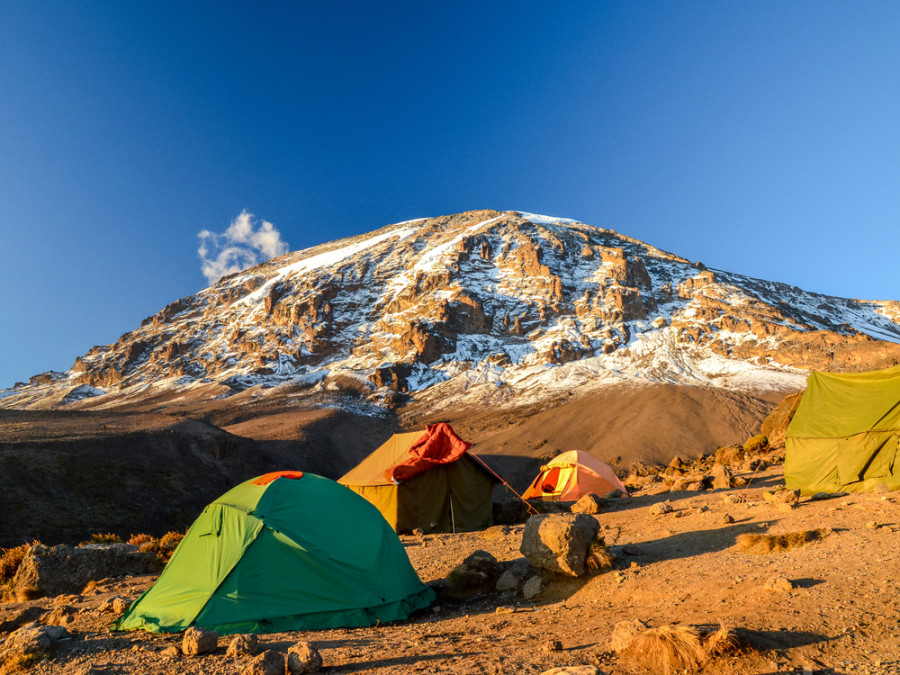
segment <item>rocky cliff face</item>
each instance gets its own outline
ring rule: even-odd
[[[709,269],[612,231],[572,221],[516,212],[473,211],[460,214],[391,225],[371,233],[289,254],[223,279],[197,294],[175,301],[112,344],[93,348],[64,373],[45,373],[0,394],[0,407],[116,407],[179,390],[199,396],[225,396],[257,385],[288,387],[294,395],[334,391],[377,406],[391,406],[410,397],[440,407],[464,403],[501,405],[592,390],[609,384],[635,381],[699,384],[735,389],[788,389],[800,387],[808,369],[849,370],[885,367],[900,362],[900,303],[853,300],[814,294],[787,285]]]

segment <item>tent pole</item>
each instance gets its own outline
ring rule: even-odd
[[[448,490],[450,506],[451,524],[452,531],[455,535],[456,533],[455,520],[453,506],[453,501],[452,492]]]

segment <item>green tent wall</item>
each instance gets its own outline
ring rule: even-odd
[[[144,629],[150,632],[179,632],[193,625],[225,633],[265,632],[362,626],[404,619],[413,611],[429,606],[435,593],[420,581],[395,533],[371,504],[338,483],[309,473],[285,472],[271,474],[240,484],[206,507],[190,528],[156,583],[144,593],[115,625],[118,630]]]
[[[882,483],[892,490],[900,489],[900,457],[897,452],[900,435],[900,365],[889,369],[857,373],[810,373],[806,390],[786,433],[785,479],[788,488],[801,490],[803,494],[830,492],[870,491]]]

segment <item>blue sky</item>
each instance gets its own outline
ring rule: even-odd
[[[110,343],[165,305],[207,286],[197,251],[200,231],[222,234],[244,210],[272,224],[292,251],[411,218],[485,208],[521,210],[574,218],[635,237],[708,266],[789,283],[811,291],[869,299],[900,299],[897,253],[900,248],[900,4],[888,2],[492,2],[81,2],[0,0],[0,388],[48,369],[64,370],[93,345]]]

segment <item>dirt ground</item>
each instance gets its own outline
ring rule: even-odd
[[[322,653],[325,673],[540,673],[558,666],[593,665],[610,675],[663,672],[661,668],[625,660],[610,650],[609,639],[617,622],[638,618],[655,626],[678,623],[706,626],[722,623],[737,630],[745,644],[739,653],[708,662],[700,672],[751,675],[774,673],[846,673],[877,675],[900,672],[900,494],[853,494],[818,500],[803,499],[790,511],[762,500],[763,491],[783,484],[780,465],[757,474],[746,488],[697,492],[664,492],[657,486],[611,502],[609,509],[596,516],[617,559],[613,570],[580,579],[555,578],[538,601],[529,604],[513,594],[486,593],[461,602],[441,594],[434,606],[398,623],[364,628],[261,635],[262,648],[284,652],[297,641],[309,641]],[[180,643],[181,636],[109,632],[114,615],[99,609],[114,595],[133,600],[154,581],[154,576],[106,580],[82,595],[0,605],[0,623],[30,607],[72,609],[71,638],[59,642],[55,656],[34,666],[30,672],[43,674],[98,673],[239,674],[251,659],[225,656],[230,637],[221,635],[216,653],[197,657],[167,656],[162,650]],[[502,561],[517,559],[524,525],[508,525],[474,533],[401,537],[411,560],[425,583],[438,583],[471,552],[481,549]],[[741,552],[734,546],[737,535],[748,532],[782,533],[824,527],[832,528],[829,536],[789,551],[761,555]],[[766,582],[781,576],[791,581],[792,590],[768,590]],[[651,506],[669,500],[673,511],[653,516]]]

